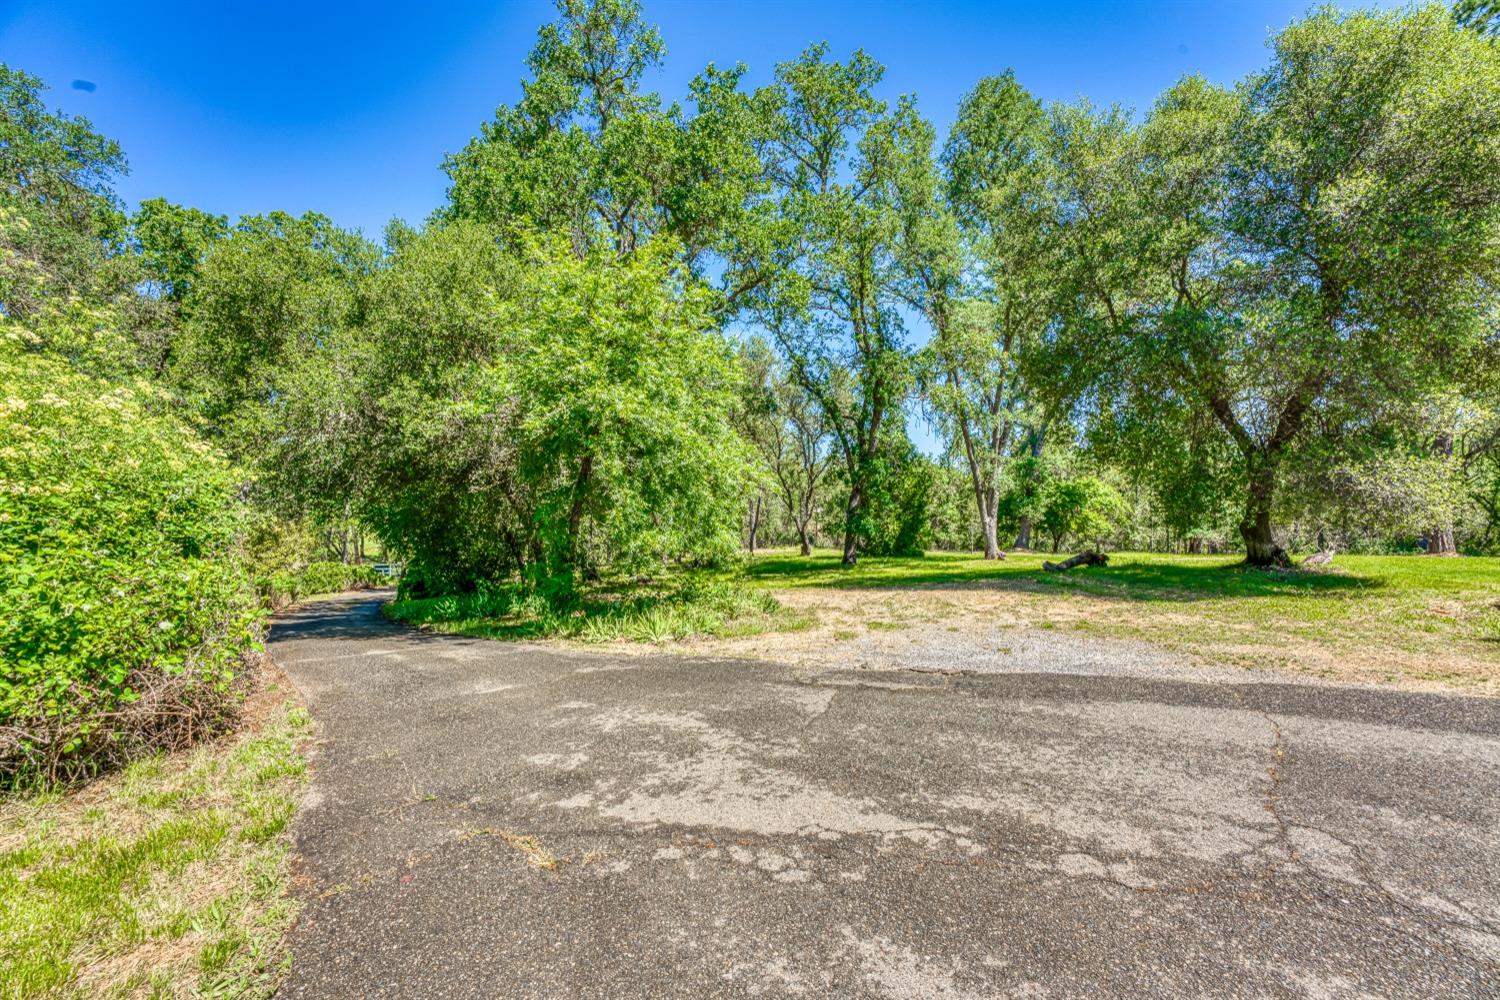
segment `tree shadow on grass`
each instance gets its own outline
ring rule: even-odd
[[[1079,567],[1061,574],[1043,570],[1036,555],[996,562],[939,556],[868,558],[850,570],[840,566],[837,556],[764,556],[747,569],[747,577],[773,587],[895,590],[922,587],[997,589],[1031,593],[1077,592],[1107,599],[1134,601],[1193,601],[1226,598],[1284,597],[1315,597],[1334,593],[1369,591],[1384,586],[1382,579],[1335,572],[1262,570],[1231,562],[1173,563],[1120,556],[1106,567]]]

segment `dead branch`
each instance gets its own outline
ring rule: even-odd
[[[1064,572],[1081,565],[1093,565],[1104,566],[1108,564],[1108,555],[1095,551],[1085,551],[1059,563],[1044,560],[1043,569],[1050,572]]]

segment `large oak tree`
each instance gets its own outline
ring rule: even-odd
[[[1239,454],[1244,505],[1239,530],[1252,565],[1287,565],[1273,528],[1282,468],[1290,452],[1350,421],[1368,421],[1387,400],[1407,400],[1447,377],[1483,332],[1476,320],[1500,273],[1500,51],[1435,8],[1393,13],[1320,11],[1276,36],[1272,65],[1229,93],[1190,78],[1163,95],[1141,129],[1074,111],[1058,126],[1068,168],[1070,223],[1099,238],[1076,240],[1076,285],[1097,338],[1083,353],[1106,356],[1121,399],[1169,396],[1212,415]],[[1070,141],[1084,133],[1113,136],[1106,148]]]

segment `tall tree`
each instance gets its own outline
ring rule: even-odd
[[[741,353],[747,375],[746,434],[769,475],[774,490],[798,534],[801,555],[811,555],[811,526],[832,456],[825,416],[817,403],[802,385],[792,378],[764,341],[755,337]]]
[[[276,438],[292,398],[286,391],[288,378],[303,355],[328,350],[341,340],[341,330],[358,324],[359,286],[378,263],[378,250],[359,235],[338,229],[328,218],[311,212],[299,217],[277,212],[242,218],[227,237],[215,241],[192,280],[191,307],[173,357],[173,378],[197,406],[230,454],[239,458],[258,453]]]
[[[1000,498],[1017,454],[1039,449],[1046,433],[1046,409],[1031,386],[1039,346],[1049,327],[1059,266],[1051,209],[1051,166],[1046,147],[1046,117],[1039,103],[1008,74],[985,79],[964,99],[942,155],[943,177],[932,160],[930,130],[918,132],[901,145],[907,156],[891,184],[902,222],[901,259],[908,278],[906,297],[927,319],[935,335],[923,354],[924,394],[953,448],[965,460],[978,510],[986,559],[1003,557],[997,536]]]
[[[0,62],[0,304],[10,316],[34,315],[48,303],[63,304],[70,300],[103,301],[129,290],[134,274],[116,260],[124,223],[119,201],[110,185],[128,169],[119,144],[97,132],[88,120],[49,109],[43,94],[47,88],[39,78]]]
[[[526,219],[543,230],[567,233],[579,256],[601,246],[627,255],[659,235],[670,235],[694,275],[706,277],[712,264],[751,224],[752,205],[766,187],[756,146],[768,127],[764,101],[739,90],[743,67],[720,70],[711,65],[689,84],[692,112],[641,89],[644,74],[661,64],[666,49],[658,30],[645,22],[637,0],[558,0],[559,20],[542,28],[527,64],[531,74],[516,105],[502,107],[463,150],[443,162],[450,179],[449,202],[439,216],[497,223]],[[726,293],[725,310],[747,289]]]
[[[889,435],[902,433],[903,408],[912,380],[911,356],[901,316],[896,253],[898,222],[884,187],[899,155],[903,136],[916,111],[906,100],[893,112],[872,94],[884,70],[862,51],[843,64],[827,60],[827,45],[815,45],[795,61],[778,66],[776,75],[777,135],[763,152],[776,187],[778,250],[743,270],[775,275],[758,294],[758,318],[785,353],[793,375],[819,405],[837,445],[847,481],[843,551],[844,565],[856,562],[861,541],[870,535],[871,500],[894,450],[881,448]]]
[[[641,571],[672,557],[712,558],[734,547],[748,456],[730,425],[736,372],[728,344],[708,319],[709,292],[675,279],[681,269],[667,240],[622,257],[603,248],[579,259],[565,234],[496,236],[489,225],[454,221],[402,239],[389,266],[373,278],[367,321],[373,348],[360,377],[366,404],[355,425],[357,452],[373,470],[362,481],[364,509],[382,537],[409,554],[427,588],[447,593],[519,574],[565,592],[589,573],[609,565]]]
[[[142,331],[137,335],[142,363],[156,377],[164,376],[172,363],[180,331],[190,311],[195,281],[212,245],[230,233],[228,219],[155,198],[144,201],[129,221],[128,239],[141,279],[139,287],[142,294],[134,298],[137,313],[145,322],[137,322]]]
[[[1111,156],[1069,158],[1069,208],[1076,220],[1115,219],[1104,231],[1115,243],[1079,245],[1083,289],[1092,289],[1092,318],[1114,335],[1104,343],[1125,398],[1167,395],[1213,416],[1239,455],[1243,509],[1239,529],[1251,565],[1287,565],[1273,529],[1281,469],[1292,451],[1350,421],[1366,421],[1384,402],[1422,396],[1424,386],[1449,376],[1477,333],[1475,319],[1500,273],[1500,51],[1435,8],[1393,13],[1318,12],[1276,36],[1272,66],[1229,94],[1190,77],[1162,97],[1138,133],[1122,125]],[[1059,133],[1068,136],[1083,119],[1075,113]]]
[[[157,294],[175,303],[182,304],[190,299],[198,273],[212,245],[229,234],[230,228],[227,218],[169,202],[163,198],[144,200],[130,220],[130,240]]]
[[[1212,408],[1246,456],[1250,496],[1241,528],[1250,562],[1284,562],[1270,530],[1278,453],[1304,432],[1312,411],[1352,395],[1368,408],[1384,394],[1404,399],[1462,353],[1475,332],[1472,318],[1500,272],[1500,51],[1431,8],[1412,12],[1338,14],[1324,10],[1277,36],[1273,66],[1244,85],[1244,113],[1236,124],[1225,227],[1240,259],[1262,263],[1235,291],[1252,296],[1242,328],[1268,336],[1278,370],[1273,392],[1236,400],[1232,390],[1209,394]]]

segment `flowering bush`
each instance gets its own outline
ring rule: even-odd
[[[83,373],[54,355],[34,352],[17,324],[0,321],[0,782],[66,777],[144,751],[182,743],[223,722],[233,709],[232,680],[261,635],[262,610],[236,553],[235,481],[230,467],[184,425],[166,413],[156,390],[144,382],[105,381]]]

